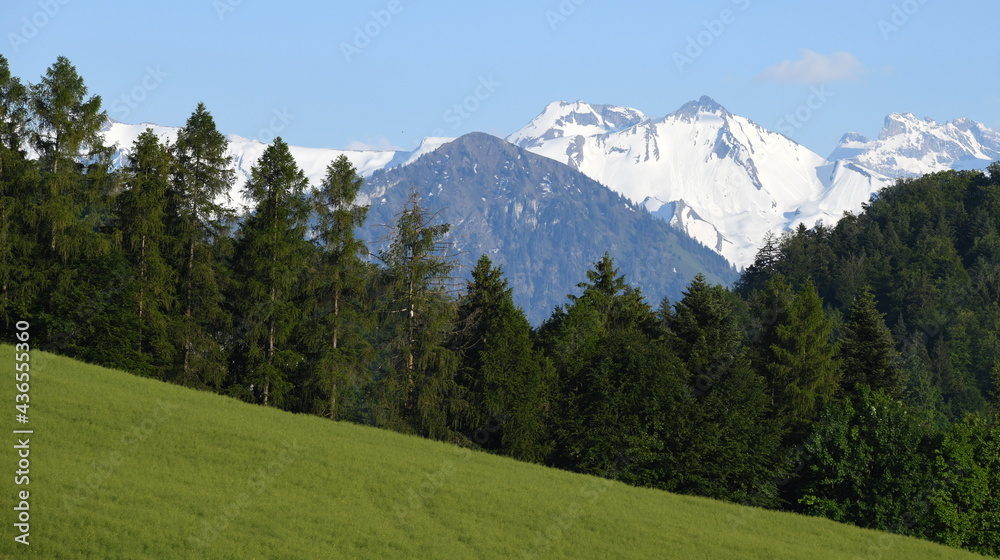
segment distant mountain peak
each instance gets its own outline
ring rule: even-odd
[[[648,119],[642,112],[632,108],[603,104],[592,104],[579,100],[575,102],[558,101],[548,104],[543,111],[526,126],[509,136],[506,140],[520,147],[528,148],[553,139],[604,134],[625,129]]]
[[[722,116],[731,116],[732,114],[724,107],[709,96],[702,96],[700,99],[686,103],[679,109],[669,116],[684,118],[687,120],[694,119],[701,114],[710,114]]]

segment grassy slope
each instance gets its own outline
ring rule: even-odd
[[[32,356],[31,439],[32,546],[14,544],[13,514],[15,455],[10,444],[0,454],[0,495],[0,556],[46,558],[682,558],[975,558],[971,554],[912,539],[871,532],[818,519],[740,507],[704,499],[667,494],[545,468],[379,430],[284,413],[35,352]],[[11,379],[0,384],[4,427],[14,430],[12,347],[0,345],[0,371]]]

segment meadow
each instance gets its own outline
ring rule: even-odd
[[[274,410],[32,350],[28,424],[16,423],[13,346],[0,346],[0,368],[9,379],[0,385],[0,402],[7,403],[3,425],[9,430],[30,429],[30,484],[15,485],[18,435],[10,434],[0,456],[0,526],[4,526],[0,557],[60,559],[205,558],[661,558],[707,559],[728,558],[857,558],[870,559],[975,558],[980,556],[916,539],[865,530],[820,519],[637,488],[387,431]],[[30,491],[30,546],[15,543],[17,493]]]

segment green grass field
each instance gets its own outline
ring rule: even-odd
[[[28,425],[16,423],[13,347],[0,345],[0,369],[8,379],[0,392],[8,443],[0,454],[0,526],[4,527],[0,555],[5,558],[235,558],[311,559],[316,558],[659,558],[700,559],[743,558],[907,558],[974,558],[978,556],[930,543],[850,527],[824,520],[742,507],[705,499],[678,496],[550,469],[389,432],[266,409],[33,351]],[[16,429],[30,428],[30,485],[14,485],[18,462]],[[30,490],[30,546],[15,543],[17,492]]]

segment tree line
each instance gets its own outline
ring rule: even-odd
[[[67,59],[59,58],[37,84],[23,85],[0,56],[0,327],[8,339],[16,321],[28,319],[42,348],[102,365],[290,411],[382,427],[637,485],[804,513],[920,537],[989,554],[1000,554],[1000,430],[995,409],[1000,369],[1000,163],[990,172],[948,172],[900,182],[833,227],[802,228],[769,240],[732,290],[695,277],[680,300],[652,307],[606,255],[584,273],[576,291],[536,329],[514,302],[502,269],[483,255],[460,290],[455,288],[448,230],[412,196],[396,217],[387,248],[373,256],[355,234],[368,215],[359,199],[363,181],[346,157],[331,161],[322,184],[312,190],[282,139],[276,139],[256,162],[243,192],[251,209],[237,217],[224,202],[236,180],[224,139],[204,104],[199,104],[171,144],[147,130],[136,139],[122,168],[115,169],[99,131],[107,117]]]

